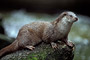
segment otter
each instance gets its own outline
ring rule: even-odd
[[[51,22],[47,22],[43,21],[35,22],[28,24],[25,25],[20,29],[15,41],[13,43],[6,47],[0,50],[0,57],[6,54],[7,53],[13,52],[18,50],[19,49],[27,48],[31,50],[32,50],[36,47],[34,46],[42,42],[49,43],[51,44],[52,48],[56,48],[57,46],[58,45],[54,42],[59,40],[65,43],[66,45],[71,46],[72,46],[68,41],[68,35],[70,31],[72,24],[78,20],[78,19],[75,13],[74,13],[70,11],[65,11],[67,12],[62,12],[59,17],[55,19],[55,20]]]

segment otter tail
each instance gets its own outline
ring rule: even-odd
[[[6,47],[0,50],[0,58],[4,56],[4,55],[15,51],[19,49],[18,43],[16,39],[13,43]]]

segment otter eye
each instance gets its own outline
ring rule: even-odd
[[[69,16],[72,17],[72,15]]]

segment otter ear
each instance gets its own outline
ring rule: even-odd
[[[67,14],[68,13],[64,12],[60,15],[63,17],[67,15]]]
[[[65,12],[62,14],[65,16],[68,14]]]

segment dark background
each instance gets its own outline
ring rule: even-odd
[[[90,10],[90,1],[88,0],[0,0],[0,11],[9,11],[13,10],[17,9],[15,10],[21,9],[25,9],[30,12],[39,12],[44,13],[42,12],[47,13],[54,13],[58,12],[62,10],[68,10],[77,12],[77,13],[90,16],[90,12],[89,14]]]

